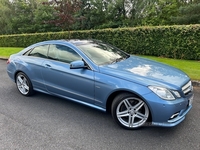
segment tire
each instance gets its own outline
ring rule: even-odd
[[[27,75],[26,76],[23,72],[19,72],[16,76],[16,84],[17,88],[22,95],[26,96],[30,96],[34,94],[34,92],[32,84],[30,80]]]
[[[148,119],[150,114],[149,109],[146,103],[142,99],[138,98],[134,95],[130,93],[123,93],[119,95],[114,98],[111,108],[111,111],[113,119],[122,127],[128,129],[136,129],[141,127],[144,126]]]

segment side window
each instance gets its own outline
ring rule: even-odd
[[[51,59],[58,60],[63,62],[70,63],[73,61],[80,60],[82,59],[74,50],[66,46],[62,45],[50,45],[48,56]]]
[[[29,56],[41,57],[42,58],[47,58],[47,54],[49,45],[41,45],[43,46],[39,46],[34,48],[33,49],[29,54]]]

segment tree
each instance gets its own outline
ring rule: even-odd
[[[174,23],[179,24],[199,24],[200,22],[200,2],[196,4],[193,1],[193,3],[183,6],[179,8],[179,15],[175,17],[173,17],[171,18]]]
[[[0,34],[32,33],[39,32],[61,31],[64,30],[78,30],[93,29],[108,28],[129,27],[145,25],[160,25],[183,24],[199,23],[200,13],[200,0],[0,0]]]
[[[74,25],[75,29],[81,28],[82,29],[91,29],[98,28],[102,25],[106,23],[109,19],[109,14],[108,7],[109,3],[113,0],[82,0],[81,2],[79,11],[75,14],[80,18],[82,18]]]
[[[115,28],[119,27],[128,26],[134,23],[132,23],[135,17],[135,9],[132,4],[135,0],[82,0],[80,12],[79,10],[79,16],[82,16],[83,18],[82,22],[77,23],[81,26],[82,29],[89,29],[108,28]],[[79,26],[77,25],[76,25],[77,27]]]
[[[50,6],[45,2],[41,2],[43,3],[40,3],[40,5],[38,5],[33,14],[34,14],[34,31],[37,32],[41,32],[58,31],[62,29],[58,27],[53,24],[49,23],[50,20],[54,20],[56,19],[55,12],[56,14],[56,9],[55,11],[54,7]]]
[[[14,0],[12,3],[13,9],[12,18],[11,20],[13,33],[28,33],[32,32],[33,28],[32,30],[31,26],[33,23],[33,11],[31,5],[28,1],[24,0]]]
[[[58,29],[53,26],[46,23],[49,20],[51,20],[55,18],[53,14],[54,14],[54,9],[52,6],[48,6],[42,3],[42,1],[44,1],[48,2],[48,0],[14,0],[10,1],[10,6],[12,7],[10,12],[9,23],[11,27],[11,32],[12,34],[21,33],[28,33],[43,32],[54,31],[58,31]]]
[[[49,2],[49,5],[53,5],[55,10],[56,10],[54,14],[55,15],[55,19],[47,21],[49,22],[47,23],[54,24],[56,26],[60,27],[63,30],[70,30],[72,25],[77,21],[75,20],[82,19],[75,16],[76,12],[80,9],[80,1],[78,0],[53,0]]]
[[[181,4],[179,1],[180,0],[156,0],[158,1],[154,1],[154,2],[151,6],[146,9],[146,16],[142,18],[142,21],[141,21],[143,25],[170,25],[174,23],[171,21],[171,17],[178,14],[178,9]]]
[[[0,3],[0,25],[1,31],[0,29],[0,34],[10,34],[12,33],[12,29],[10,21],[11,19],[12,8],[10,2],[7,0],[1,0]]]

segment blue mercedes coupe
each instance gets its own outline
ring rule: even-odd
[[[7,62],[7,72],[9,76],[16,84],[17,88],[22,95],[27,96],[34,94],[34,91],[37,91],[71,100],[112,114],[113,119],[121,126],[127,129],[135,129],[144,126],[151,125],[156,126],[171,127],[176,125],[183,121],[186,115],[192,107],[193,95],[193,88],[190,78],[183,72],[177,69],[167,65],[150,60],[130,55],[111,45],[98,40],[52,40],[34,44],[28,47],[16,54],[11,55]]]

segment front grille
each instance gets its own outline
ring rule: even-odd
[[[184,94],[185,95],[190,94],[188,93],[192,92],[193,88],[192,86],[192,82],[190,81],[182,87],[182,90]]]

